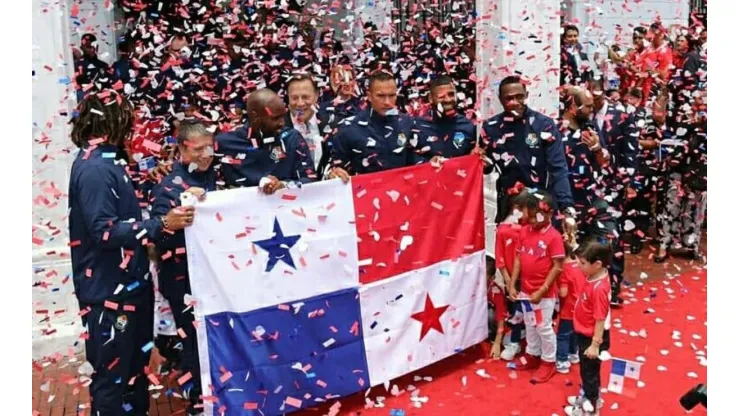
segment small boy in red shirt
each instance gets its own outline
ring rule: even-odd
[[[558,325],[557,338],[556,367],[557,372],[564,374],[569,373],[571,365],[579,363],[575,338],[573,318],[573,314],[576,301],[582,287],[586,279],[585,274],[581,271],[579,262],[573,255],[573,249],[569,244],[565,244],[566,257],[563,270],[558,280],[560,303],[560,320]]]
[[[569,415],[595,415],[601,404],[599,397],[601,382],[600,376],[601,364],[599,357],[600,352],[608,350],[610,345],[610,307],[611,287],[607,265],[611,264],[611,247],[609,243],[592,240],[579,247],[576,253],[581,269],[588,277],[584,284],[576,303],[574,311],[574,324],[580,360],[580,372],[584,397],[572,396],[567,399],[570,406],[565,408],[565,413]]]
[[[505,288],[508,288],[516,258],[516,251],[518,247],[522,228],[526,225],[528,218],[526,206],[529,193],[526,189],[522,189],[516,196],[510,198],[509,212],[505,220],[497,226],[495,245],[496,268],[503,278]],[[505,346],[500,358],[507,361],[511,361],[521,351],[520,340],[525,325],[521,322],[511,324],[511,329],[509,341]],[[510,316],[514,316],[520,307],[517,301],[513,301],[507,297],[507,310]]]
[[[520,299],[525,312],[525,324],[527,345],[525,355],[522,359],[523,366],[519,369],[537,369],[532,381],[536,383],[546,382],[556,374],[555,362],[556,358],[556,336],[552,323],[557,293],[556,280],[562,270],[565,255],[563,237],[551,224],[553,212],[552,198],[544,192],[538,191],[528,196],[527,211],[530,223],[521,230],[520,241],[509,290],[512,299]],[[521,294],[516,291],[516,283],[521,276]]]
[[[494,359],[499,359],[501,354],[501,347],[503,339],[505,323],[507,316],[507,310],[505,305],[504,288],[504,282],[499,273],[496,273],[495,260],[490,256],[486,256],[486,270],[488,286],[487,290],[489,319],[489,340],[492,344],[491,348],[490,357]]]

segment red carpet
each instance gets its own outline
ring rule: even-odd
[[[700,364],[698,352],[706,353],[706,325],[707,317],[706,286],[707,278],[706,271],[696,271],[635,286],[623,292],[630,304],[612,312],[612,346],[610,351],[613,356],[635,361],[644,358],[640,379],[646,384],[639,389],[635,398],[610,393],[602,394],[607,403],[601,411],[601,415],[680,415],[686,413],[677,401],[689,389],[699,383],[706,383],[707,367]],[[567,375],[557,375],[546,385],[533,385],[528,382],[532,373],[507,370],[505,362],[482,359],[481,347],[477,346],[455,356],[393,382],[401,392],[395,397],[382,386],[374,388],[366,395],[358,394],[320,408],[299,413],[303,415],[328,414],[332,405],[343,415],[389,415],[392,409],[403,409],[406,415],[536,415],[563,414],[566,396],[578,394],[580,381],[577,366]],[[429,398],[420,408],[415,409],[411,393],[407,389],[410,384],[417,388],[419,398]],[[602,385],[606,386],[611,365],[608,361],[602,365]],[[365,397],[373,403],[384,402],[384,407],[365,408]],[[699,405],[692,414],[706,414],[706,410]],[[413,381],[415,377],[431,377],[431,381]],[[481,369],[491,377],[486,379],[476,374]],[[646,330],[646,338],[639,336],[642,330]],[[695,373],[697,378],[691,378],[688,373]],[[680,332],[673,340],[674,331]],[[468,384],[462,385],[465,377]],[[658,366],[666,367],[662,372]]]

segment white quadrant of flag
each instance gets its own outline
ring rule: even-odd
[[[357,239],[351,187],[331,181],[287,191],[288,197],[268,196],[253,188],[249,188],[209,193],[206,200],[198,204],[196,221],[186,232],[191,278],[194,293],[198,293],[198,312],[203,316],[223,311],[242,312],[331,292],[359,285]],[[259,243],[277,241],[278,233],[282,234],[285,243],[273,249],[285,249],[284,255],[275,257]],[[250,215],[245,215],[243,203],[251,203]],[[271,257],[275,264],[270,268]]]
[[[400,275],[393,278],[365,285],[360,288],[360,297],[364,338],[371,384],[376,385],[413,371],[470,347],[486,339],[488,334],[485,288],[485,251],[460,257],[457,261],[445,261]]]

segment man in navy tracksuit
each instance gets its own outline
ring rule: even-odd
[[[194,406],[203,402],[199,399],[202,392],[196,330],[193,324],[194,318],[192,305],[185,304],[185,295],[192,295],[189,278],[185,248],[185,238],[183,230],[174,233],[162,232],[155,241],[157,250],[159,291],[169,301],[176,325],[185,332],[185,338],[179,339],[183,346],[180,365],[183,375],[190,373],[191,377],[182,387],[191,403],[188,409],[189,414],[197,414],[201,411]],[[180,196],[185,191],[197,194],[216,190],[216,173],[213,167],[213,137],[201,123],[183,122],[178,129],[178,144],[180,160],[174,162],[172,171],[153,190],[152,216],[159,216],[173,208],[181,205]]]
[[[592,95],[585,89],[572,86],[565,94],[561,135],[564,148],[569,180],[575,209],[579,214],[580,225],[579,230],[582,234],[588,235],[593,223],[593,213],[591,209],[598,200],[604,200],[609,189],[606,182],[607,169],[611,161],[611,156],[607,148],[606,135],[601,132],[592,124],[590,119],[593,111],[594,103]]]
[[[86,327],[86,358],[94,369],[90,391],[92,399],[92,415],[146,415],[149,407],[148,382],[143,370],[149,363],[153,334],[153,295],[146,245],[153,243],[166,229],[175,231],[192,224],[193,208],[165,210],[161,216],[143,220],[133,182],[127,171],[127,156],[124,150],[124,142],[131,134],[134,121],[133,108],[123,96],[111,91],[103,100],[96,94],[87,96],[73,121],[72,140],[80,149],[71,169],[69,192],[70,211],[69,216],[70,243],[75,293],[79,302],[83,323]],[[99,116],[110,121],[105,123],[96,122]]]
[[[612,301],[615,306],[622,303],[619,293],[624,271],[624,248],[626,244],[624,225],[626,219],[627,205],[629,201],[636,198],[637,194],[633,187],[635,177],[639,175],[639,162],[638,153],[640,148],[639,141],[640,132],[635,117],[622,111],[612,104],[608,103],[605,96],[602,82],[598,80],[591,80],[589,84],[594,103],[593,122],[596,128],[605,138],[607,148],[611,157],[611,162],[605,173],[609,189],[605,198],[616,212],[622,213],[616,220],[620,241],[613,256],[612,271],[615,278],[612,282]]]
[[[269,195],[280,188],[297,186],[315,181],[317,178],[310,150],[304,138],[294,129],[285,127],[285,116],[287,111],[284,103],[276,93],[266,88],[254,92],[249,95],[247,101],[248,123],[233,132],[223,133],[216,136],[215,154],[220,157],[220,168],[227,187],[245,187],[258,186]]]
[[[467,155],[474,150],[477,138],[475,125],[457,110],[456,90],[452,79],[445,74],[434,79],[430,85],[430,101],[432,105],[432,116],[430,120],[417,120],[420,131],[418,145],[419,153],[427,159],[437,156],[449,158]]]
[[[370,108],[359,112],[356,116],[347,118],[339,124],[338,131],[329,144],[331,169],[328,178],[340,177],[346,181],[350,175],[370,173],[419,164],[425,161],[416,151],[419,130],[415,120],[404,114],[399,114],[396,106],[397,88],[394,78],[388,72],[378,71],[371,75],[369,82],[368,97]]]
[[[562,142],[559,130],[552,119],[527,107],[525,103],[527,96],[526,88],[519,77],[512,76],[502,79],[499,88],[499,98],[505,110],[482,124],[481,144],[493,166],[488,168],[486,174],[495,169],[499,174],[497,182],[497,223],[502,222],[507,213],[509,204],[509,195],[521,186],[544,190],[553,195],[556,207],[561,212],[570,218],[574,218],[575,214]],[[571,227],[571,221],[565,223]]]
[[[97,39],[95,35],[91,33],[87,33],[82,36],[80,47],[82,50],[82,57],[75,62],[75,80],[77,87],[77,96],[78,102],[82,102],[87,93],[86,91],[90,88],[97,90],[110,87],[112,78],[109,72],[109,66],[97,57]]]

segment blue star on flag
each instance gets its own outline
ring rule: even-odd
[[[273,236],[269,239],[257,241],[253,243],[268,252],[269,258],[267,265],[266,271],[270,272],[280,260],[294,269],[296,269],[294,262],[289,250],[293,247],[300,238],[300,235],[284,236],[277,218],[275,218],[273,228]]]

